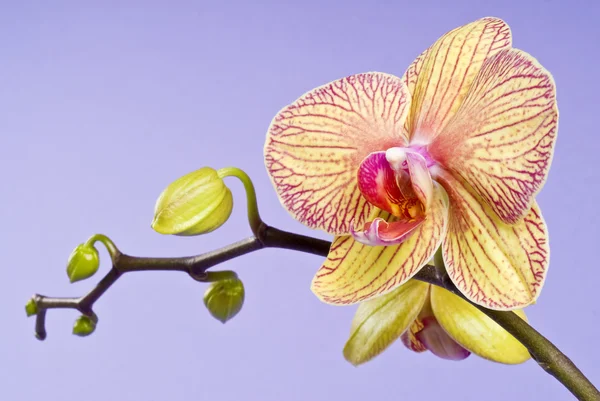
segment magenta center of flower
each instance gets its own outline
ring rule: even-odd
[[[350,231],[356,240],[368,245],[388,245],[401,243],[405,240],[425,221],[433,202],[434,190],[430,168],[437,164],[427,151],[426,146],[391,147],[387,151],[373,152],[362,161],[357,176],[359,189],[368,202],[380,209],[389,213],[393,217],[386,221],[379,217],[372,221],[365,224],[362,230],[356,230],[352,224]]]

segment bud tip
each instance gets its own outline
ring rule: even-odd
[[[93,333],[96,327],[96,323],[88,316],[82,315],[76,320],[74,324],[72,334],[83,337],[87,336]]]
[[[28,300],[25,306],[25,310],[28,318],[29,317],[30,317],[37,314],[38,313],[38,309],[37,305],[33,299],[33,298]]]
[[[99,267],[99,254],[92,244],[79,244],[70,255],[67,266],[67,274],[71,283],[72,283],[86,279],[94,275],[97,271]]]

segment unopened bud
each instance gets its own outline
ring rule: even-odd
[[[70,255],[67,266],[67,273],[71,283],[89,278],[96,273],[99,267],[99,256],[98,252],[93,245],[85,244],[79,244]]]
[[[29,299],[25,306],[25,310],[28,318],[29,317],[30,317],[37,314],[38,313],[38,309],[37,305],[33,299]]]
[[[91,334],[95,331],[96,326],[96,322],[89,317],[84,315],[82,315],[76,320],[74,324],[72,333],[79,336],[83,337],[87,336]]]
[[[152,228],[159,233],[183,236],[189,236],[205,234],[215,230],[225,223],[231,215],[233,204],[233,198],[230,190],[226,187],[221,175],[215,169],[205,167],[181,177],[170,184],[161,194],[156,202],[154,218]]]
[[[238,277],[221,280],[211,283],[204,295],[204,303],[211,315],[218,320],[224,323],[233,318],[241,309],[243,305],[245,293],[244,287],[242,282]]]

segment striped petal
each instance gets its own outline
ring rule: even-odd
[[[344,348],[344,358],[354,365],[358,365],[367,362],[381,353],[401,335],[411,324],[416,318],[428,295],[428,284],[414,280],[410,281],[383,296],[361,303],[358,308],[352,322],[350,336]]]
[[[441,171],[436,178],[444,187],[448,193],[450,201],[448,231],[442,247],[444,260],[448,274],[454,283],[468,299],[489,309],[506,310],[521,308],[534,302],[539,295],[544,282],[549,260],[548,234],[541,212],[535,203],[523,220],[513,225],[505,224],[466,182],[454,178],[449,172]]]
[[[435,185],[432,206],[425,220],[406,241],[399,245],[389,246],[366,246],[348,236],[336,237],[332,245],[327,259],[317,273],[312,283],[312,290],[322,301],[332,304],[354,304],[387,293],[408,280],[432,258],[446,231],[447,209],[448,205],[445,192],[439,185]],[[387,213],[381,212],[380,217],[390,222],[394,220]]]
[[[415,219],[394,221],[389,223],[381,218],[375,218],[373,222],[366,223],[362,231],[356,231],[351,223],[351,233],[355,240],[363,244],[373,246],[383,246],[399,244],[405,241],[426,218],[423,216],[419,216]]]
[[[335,81],[311,91],[280,111],[269,127],[265,145],[265,163],[273,184],[284,207],[297,219],[309,227],[321,229],[332,234],[349,234],[349,223],[353,220],[361,226],[374,209],[361,195],[356,183],[356,172],[361,161],[370,153],[405,144],[406,140],[403,130],[409,99],[405,84],[397,77],[381,73],[366,73],[352,76]]]
[[[407,124],[411,144],[427,144],[436,136],[457,112],[481,68],[485,60],[501,50],[511,46],[511,36],[509,27],[502,20],[495,18],[484,18],[448,32],[437,41],[408,68],[403,79],[406,83],[412,96],[412,104]]]
[[[488,204],[504,222],[513,224],[527,215],[535,196],[543,186],[550,168],[557,131],[558,117],[554,82],[551,76],[533,57],[519,50],[506,49],[487,59],[456,116],[428,148],[433,158],[465,179]]]
[[[426,60],[429,53],[430,49],[427,49],[419,55],[411,64],[407,69],[404,74],[402,78],[403,81],[407,87],[411,96],[414,95],[416,86],[425,60]],[[410,119],[407,119],[407,123],[409,123]]]
[[[433,312],[437,320],[450,337],[465,348],[481,357],[497,362],[508,364],[519,364],[528,360],[530,355],[526,348],[509,333],[475,307],[459,297],[440,287],[432,286],[430,299]],[[527,321],[525,314],[522,310],[514,310],[523,320]]]

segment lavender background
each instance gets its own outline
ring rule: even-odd
[[[539,303],[527,310],[532,324],[564,350],[595,383],[600,385],[598,303],[599,270],[595,264],[600,223],[598,211],[599,84],[598,75],[600,2],[596,1],[368,1],[159,2],[81,2],[0,2],[0,141],[2,278],[0,282],[0,399],[9,401],[180,400],[567,400],[571,395],[532,361],[512,368],[472,357],[461,363],[442,361],[429,354],[415,355],[397,343],[371,363],[355,369],[343,359],[342,350],[355,308],[322,305],[308,289],[320,257],[269,249],[231,261],[222,267],[238,271],[247,288],[246,304],[240,315],[224,326],[209,316],[201,301],[205,286],[177,273],[149,273],[124,276],[97,305],[100,322],[95,335],[82,339],[69,334],[76,315],[73,311],[51,311],[48,316],[48,340],[39,343],[32,335],[34,320],[25,318],[23,304],[33,292],[65,296],[85,293],[96,280],[69,285],[64,263],[73,247],[95,232],[107,233],[124,252],[135,255],[170,256],[200,253],[248,236],[241,184],[231,181],[237,204],[230,222],[210,236],[191,238],[164,237],[150,230],[155,198],[170,181],[199,167],[236,165],[254,178],[264,219],[281,228],[328,238],[293,221],[279,204],[263,166],[262,151],[266,130],[276,111],[309,89],[346,75],[375,70],[401,75],[412,59],[446,31],[484,16],[500,16],[512,26],[515,46],[532,54],[554,74],[558,87],[560,126],[556,152],[548,183],[538,198],[550,229],[552,252],[550,273]]]

